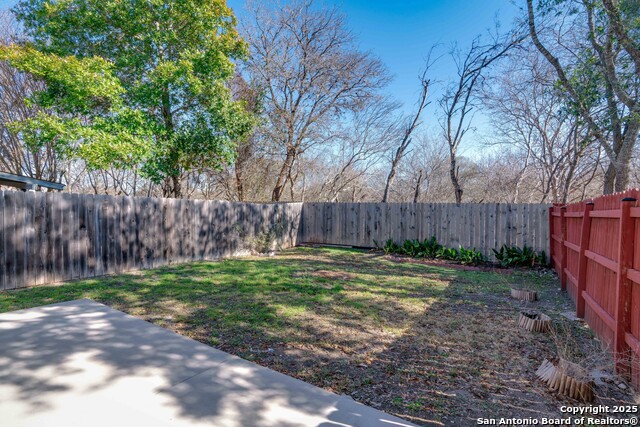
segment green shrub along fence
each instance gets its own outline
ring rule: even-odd
[[[417,258],[438,259],[455,261],[465,265],[479,265],[488,263],[490,260],[475,248],[466,248],[461,246],[457,248],[449,248],[440,244],[433,235],[430,239],[426,239],[422,242],[416,239],[410,240],[405,240],[401,245],[389,239],[382,244],[376,241],[376,249],[382,251],[386,254],[397,254]],[[547,266],[547,254],[543,251],[537,252],[527,246],[521,247],[503,245],[500,249],[494,249],[493,252],[498,263],[505,267],[532,267]]]

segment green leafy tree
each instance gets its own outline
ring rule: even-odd
[[[603,192],[607,194],[625,190],[629,184],[630,169],[634,151],[640,135],[640,20],[637,15],[640,8],[638,0],[581,0],[577,1],[559,0],[527,0],[527,25],[533,44],[555,70],[558,80],[558,87],[565,95],[570,112],[581,118],[608,157],[609,165],[605,173]]]
[[[144,155],[144,171],[157,182],[162,182],[165,196],[181,197],[181,178],[185,172],[199,168],[217,168],[234,160],[236,141],[245,137],[255,121],[239,101],[233,101],[227,82],[234,74],[234,60],[245,57],[248,48],[236,30],[236,19],[224,0],[129,0],[65,0],[52,2],[47,0],[23,0],[14,9],[34,47],[11,48],[13,55],[26,57],[35,49],[45,60],[29,65],[26,59],[11,62],[17,67],[40,76],[47,82],[48,90],[37,100],[65,113],[35,119],[22,126],[22,131],[34,135],[60,132],[67,139],[92,142],[92,149],[79,152],[93,166],[100,166],[110,152],[124,154],[131,148],[130,161],[140,160],[139,151]],[[59,86],[52,76],[55,68],[63,69],[67,63],[77,66]],[[100,84],[90,82],[92,75]],[[74,97],[67,96],[74,91],[79,91]],[[91,163],[94,157],[101,161]]]
[[[0,59],[7,61],[13,66],[45,82],[44,89],[34,91],[27,101],[40,106],[39,113],[9,125],[13,132],[22,136],[24,143],[31,148],[51,146],[66,157],[78,156],[84,159],[89,167],[99,169],[114,164],[120,167],[131,167],[142,160],[149,149],[150,133],[145,132],[145,115],[124,105],[121,96],[124,91],[119,81],[112,73],[112,64],[98,57],[80,59],[73,57],[61,57],[40,52],[32,48],[13,45],[0,47]]]

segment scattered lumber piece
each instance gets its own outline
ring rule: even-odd
[[[524,311],[520,313],[518,321],[518,326],[529,331],[534,332],[548,332],[551,328],[551,318],[543,313],[539,313],[527,311]]]
[[[532,302],[537,300],[537,292],[524,289],[518,289],[512,288],[511,291],[511,295],[513,298],[525,301],[530,301]]]
[[[595,383],[580,366],[563,359],[545,359],[536,372],[536,376],[548,385],[550,389],[563,395],[582,402],[589,403],[593,401],[595,397],[594,391]]]

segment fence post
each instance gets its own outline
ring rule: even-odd
[[[553,215],[555,207],[551,206],[549,209],[549,263],[552,268],[555,268],[554,261],[554,247],[555,245],[553,237],[554,235],[554,217]]]
[[[614,344],[616,367],[618,373],[627,377],[630,377],[630,359],[629,348],[626,342],[626,333],[630,331],[630,324],[631,284],[627,276],[627,272],[633,265],[633,258],[635,229],[635,221],[631,218],[630,213],[631,208],[635,206],[636,198],[624,198],[621,203],[620,212],[618,263],[616,285],[616,311],[615,315],[616,325]]]
[[[567,207],[563,205],[560,209],[561,229],[561,255],[560,253],[561,261],[560,271],[561,285],[561,290],[566,292],[567,276],[566,272],[567,264],[567,248],[565,245],[565,241],[567,237],[567,221],[565,215]]]
[[[581,231],[579,261],[577,292],[576,299],[576,315],[580,318],[584,318],[585,310],[585,302],[583,293],[586,289],[587,258],[584,251],[588,250],[590,237],[591,225],[591,218],[590,214],[594,208],[594,202],[588,202],[584,205]]]

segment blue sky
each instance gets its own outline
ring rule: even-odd
[[[418,76],[424,65],[429,48],[436,43],[440,43],[439,53],[446,53],[454,42],[459,42],[461,47],[468,46],[472,39],[493,27],[496,17],[506,31],[518,13],[520,5],[509,0],[325,0],[326,4],[339,6],[347,17],[350,28],[358,37],[361,49],[370,51],[382,59],[394,77],[389,89],[390,93],[405,105],[405,111],[410,111],[415,103],[419,89]],[[425,121],[435,125],[435,101],[445,82],[455,75],[454,63],[446,56],[441,58],[434,68],[430,78],[434,81],[441,83],[433,88],[431,95],[432,103],[426,112]],[[234,9],[241,19],[244,0],[228,0],[228,4]],[[8,8],[15,4],[15,0],[0,0],[0,8]],[[486,119],[478,116],[478,125],[482,127]]]
[[[409,111],[416,102],[419,88],[418,77],[425,63],[426,55],[433,44],[440,43],[439,54],[448,52],[455,41],[459,42],[462,47],[468,46],[475,37],[494,27],[494,20],[498,19],[505,32],[518,14],[519,6],[508,0],[325,0],[325,4],[338,5],[347,17],[349,26],[358,38],[362,49],[370,51],[382,59],[395,78],[388,89]],[[455,69],[451,59],[445,56],[440,59],[433,69],[432,80],[441,82],[440,88],[450,78],[455,76]],[[245,0],[229,0],[228,3],[241,18]],[[438,95],[437,85],[432,97],[433,102]],[[435,101],[430,108],[433,112]]]
[[[430,104],[423,114],[423,126],[421,130],[431,134],[439,133],[437,100],[447,82],[456,77],[455,65],[447,53],[456,41],[462,49],[469,46],[475,37],[486,33],[488,29],[495,29],[495,20],[500,23],[502,30],[507,31],[520,12],[524,0],[346,0],[324,0],[325,4],[336,5],[345,13],[350,28],[358,38],[361,49],[370,51],[382,59],[394,77],[387,91],[401,102],[406,113],[411,113],[417,100],[419,88],[418,78],[425,64],[427,55],[432,45],[440,44],[434,57],[443,55],[433,67],[429,77],[435,83],[430,90]],[[473,124],[477,131],[469,133],[461,148],[461,153],[474,157],[489,148],[479,142],[492,136],[488,117],[479,112],[474,118]],[[241,20],[244,0],[228,0],[229,4]]]

